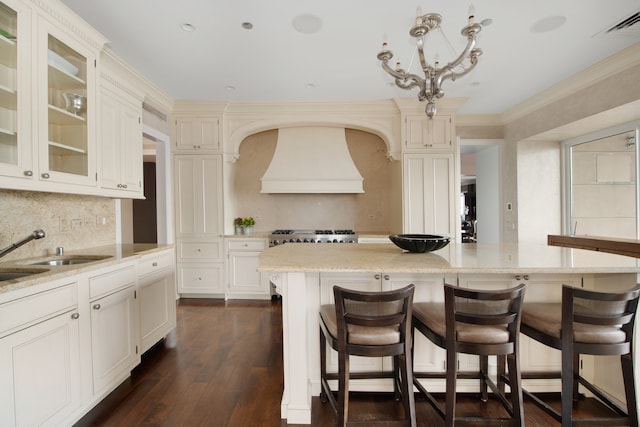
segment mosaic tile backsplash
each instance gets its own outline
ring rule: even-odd
[[[46,238],[32,241],[1,258],[0,262],[18,259],[55,254],[56,247],[62,246],[67,251],[78,250],[98,246],[114,244],[116,239],[115,228],[115,201],[108,198],[89,196],[23,191],[0,190],[0,248],[4,248],[22,239],[37,229],[44,229]]]

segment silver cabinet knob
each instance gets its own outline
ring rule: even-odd
[[[74,319],[75,320],[79,318],[79,313],[74,313],[71,315],[71,319]]]
[[[33,171],[29,170],[25,170],[24,173],[24,175],[29,177],[33,176]]]
[[[45,172],[46,173],[42,173],[41,176],[44,179],[48,179],[50,178],[50,174]]]
[[[390,278],[390,276],[388,275],[384,275],[384,279],[387,280],[391,279]]]
[[[97,303],[93,305],[93,309],[95,310],[99,310],[101,307],[101,305]]]
[[[379,274],[377,274],[373,277],[377,280],[379,280],[381,277],[381,275]]]
[[[152,265],[154,267],[158,266],[158,263],[157,262],[153,262]]]

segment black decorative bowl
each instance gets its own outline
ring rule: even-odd
[[[419,253],[429,252],[438,250],[448,245],[450,241],[450,237],[440,235],[418,234],[397,234],[395,235],[390,235],[389,238],[395,245],[410,252]]]

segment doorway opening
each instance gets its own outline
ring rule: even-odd
[[[500,207],[502,198],[500,181],[501,173],[501,160],[502,140],[492,139],[462,139],[460,143],[460,207],[461,239],[463,243],[501,243],[501,224],[502,220]]]

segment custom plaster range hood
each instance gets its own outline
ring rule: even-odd
[[[328,127],[294,127],[279,129],[275,152],[270,164],[262,178],[262,193],[364,193],[362,177],[354,164],[347,146],[344,128]]]

